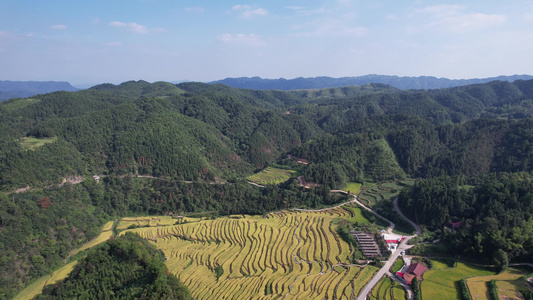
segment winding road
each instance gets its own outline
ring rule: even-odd
[[[413,300],[414,296],[411,287],[402,280],[400,280],[393,274],[389,270],[402,252],[414,246],[412,245],[408,245],[409,240],[421,234],[422,232],[420,227],[412,221],[406,217],[400,209],[398,203],[398,198],[395,198],[393,202],[395,209],[401,217],[410,223],[416,231],[416,234],[409,236],[404,236],[404,238],[397,248],[395,252],[393,252],[385,264],[362,289],[358,295],[357,300],[363,300],[367,299],[368,295],[379,281],[386,274],[401,285],[406,291],[409,299]],[[349,203],[356,203],[363,208],[369,211],[378,217],[386,221],[390,224],[388,231],[390,234],[395,227],[395,224],[391,221],[382,216],[370,208],[366,206],[357,200],[357,196],[342,190],[331,190],[331,192],[344,193],[353,196],[353,199],[349,201],[336,206],[327,208],[314,210],[310,209],[294,209],[294,210],[311,212],[314,211],[321,211],[342,206]]]
[[[413,245],[408,245],[408,241],[420,234],[421,234],[421,228],[413,222],[404,215],[399,208],[398,204],[398,200],[397,198],[393,201],[395,209],[401,217],[410,223],[416,230],[416,234],[411,236],[404,236],[404,240],[400,243],[395,251],[391,255],[384,265],[373,277],[365,286],[358,295],[357,300],[363,300],[367,299],[368,295],[374,287],[380,280],[385,274],[389,275],[392,279],[400,283],[408,293],[408,298],[413,300],[413,293],[410,287],[401,281],[397,280],[397,278],[391,274],[390,269],[398,257],[400,256],[401,252],[413,247]],[[394,224],[390,220],[389,223]]]

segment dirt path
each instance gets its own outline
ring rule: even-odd
[[[54,186],[62,186],[67,183],[74,184],[79,184],[84,180],[88,178],[80,176],[70,176],[65,178],[64,178],[62,182],[57,184],[53,184],[38,188],[41,189],[46,189],[50,188]],[[157,177],[149,175],[126,174],[118,176],[119,178],[123,178],[130,175],[134,178],[162,179],[165,177]],[[10,191],[6,193],[7,195],[15,193],[16,194],[21,193],[27,191],[34,191],[37,189],[30,187],[28,184],[26,187],[20,188]],[[180,182],[190,184],[194,183],[194,181],[182,180],[176,180],[176,182]],[[225,183],[213,181],[210,181],[209,184],[225,184]],[[108,175],[97,175],[102,179]],[[260,185],[250,182],[248,183],[256,185],[260,187],[265,187]],[[92,176],[88,177],[91,178]]]
[[[248,181],[247,181],[249,184],[262,188],[266,187],[263,185],[258,184],[254,182]]]

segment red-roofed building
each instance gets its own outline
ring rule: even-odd
[[[399,244],[404,238],[405,237],[401,235],[391,234],[383,234],[382,236],[386,243],[391,244]]]
[[[418,280],[421,280],[422,275],[424,272],[430,270],[423,265],[419,263],[415,263],[410,265],[407,270],[404,274],[402,274],[404,279],[405,279],[408,284],[412,284],[411,283],[415,276],[418,277]],[[402,276],[399,274],[398,274],[398,275]]]
[[[462,224],[462,222],[460,221],[458,222],[452,223],[452,228],[456,230],[460,228]]]

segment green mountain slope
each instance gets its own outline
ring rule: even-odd
[[[186,287],[182,285],[176,277],[170,273],[164,263],[165,259],[163,253],[148,242],[136,235],[130,233],[116,239],[107,242],[93,250],[77,264],[67,278],[52,286],[45,286],[42,294],[34,298],[37,299],[156,299],[192,299]]]
[[[435,178],[439,176],[452,176],[478,185],[482,176],[491,176],[496,172],[533,172],[533,81],[500,82],[431,91],[402,91],[383,85],[371,85],[319,90],[279,91],[259,91],[196,83],[171,84],[162,82],[150,83],[139,81],[116,85],[104,84],[79,92],[57,92],[26,99],[14,99],[0,103],[0,299],[8,298],[34,278],[47,273],[59,265],[69,252],[93,236],[104,221],[128,214],[202,213],[212,217],[221,214],[261,214],[270,211],[297,206],[313,207],[338,203],[342,199],[328,192],[333,188],[343,188],[347,182],[378,181],[407,178]],[[247,184],[244,179],[257,170],[276,162],[298,168],[307,181],[324,185],[312,190],[302,189],[295,178],[280,185],[260,188]],[[288,154],[307,159],[310,163],[303,167],[284,158]],[[463,207],[458,204],[441,221],[455,220],[464,216],[453,211]],[[524,193],[510,194],[502,202],[524,199]],[[529,250],[521,254],[502,248],[511,257],[528,257]],[[494,226],[508,226],[501,219],[506,214],[499,214]],[[411,206],[423,205],[424,199],[415,199]],[[103,175],[98,185],[92,178],[94,174]],[[441,189],[444,195],[454,189],[451,185]],[[23,187],[25,192],[11,193]]]

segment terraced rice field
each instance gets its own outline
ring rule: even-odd
[[[401,285],[395,282],[390,278],[384,275],[381,280],[377,284],[369,295],[368,298],[372,300],[405,300],[405,290],[401,286]]]
[[[498,293],[501,299],[514,299],[517,293],[521,290],[528,289],[528,284],[526,284],[525,280],[521,279],[523,276],[528,274],[528,272],[520,269],[512,268],[508,268],[507,270],[499,274],[490,276],[476,277],[470,278],[466,280],[472,299],[487,300],[491,299],[488,293],[487,283],[492,280],[496,280],[496,284],[498,288]]]
[[[248,180],[257,184],[266,185],[273,185],[281,183],[286,181],[297,174],[297,171],[292,170],[280,169],[271,167],[267,167],[267,168],[258,173],[252,175],[247,178]]]
[[[454,268],[450,268],[443,270],[430,270],[424,273],[421,285],[422,299],[439,299],[446,300],[459,299],[459,292],[456,283],[463,279],[476,276],[483,276],[494,275],[494,272],[486,269],[473,266],[458,262]]]
[[[384,199],[389,199],[399,194],[402,188],[402,187],[394,182],[390,182],[386,183],[377,184],[369,183],[364,183],[359,194],[358,200],[364,204],[370,207],[374,206],[379,202]]]
[[[361,183],[351,182],[350,182],[346,184],[346,188],[344,190],[352,194],[357,194],[360,192],[362,185]]]
[[[182,224],[131,229],[123,232],[133,232],[153,242],[155,246],[165,253],[169,270],[178,276],[189,289],[195,299],[349,299],[357,294],[377,270],[374,266],[361,267],[350,263],[348,259],[351,251],[350,246],[338,237],[331,222],[338,217],[353,218],[353,211],[342,207],[327,210],[314,212],[294,212],[284,211],[261,216],[241,216],[233,218],[220,218],[213,220],[203,220]],[[216,268],[224,270],[218,279],[215,272]]]

